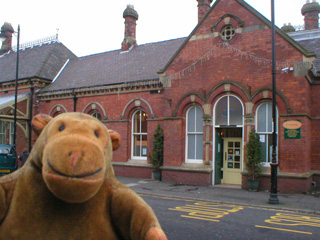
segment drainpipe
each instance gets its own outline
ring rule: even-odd
[[[75,91],[73,88],[73,94],[74,106],[74,110],[72,111],[76,112],[77,104],[78,97],[77,99]]]
[[[29,120],[27,121],[29,129],[28,136],[29,134],[28,145],[29,152],[31,151],[32,139],[32,133],[31,122],[33,115],[33,105],[34,91],[34,87],[31,82],[30,80],[31,88],[30,87],[31,93],[29,109]]]

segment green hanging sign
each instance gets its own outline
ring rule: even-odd
[[[284,132],[285,139],[300,139],[301,137],[301,128],[302,124],[300,120],[285,120],[284,124],[283,122]]]

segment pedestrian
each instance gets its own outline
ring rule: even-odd
[[[23,152],[19,157],[20,162],[21,160],[21,166],[19,167],[22,167],[25,163],[28,158],[29,154],[29,152],[27,148],[24,148]]]

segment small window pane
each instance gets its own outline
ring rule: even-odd
[[[259,107],[257,116],[258,118],[257,125],[258,123],[258,132],[266,132],[267,128],[266,130],[266,123],[267,117],[266,119],[266,114],[267,110],[266,112],[267,105],[265,104],[264,104]]]
[[[200,107],[196,107],[196,132],[203,132],[203,113],[201,108]]]
[[[195,132],[196,115],[196,111],[195,107],[192,107],[188,112],[188,132]]]
[[[227,97],[222,97],[224,98],[220,99],[216,106],[215,111],[215,125],[227,125],[228,112],[227,105]]]
[[[267,132],[271,132],[270,133],[273,131],[272,124],[272,105],[273,104],[269,103],[265,105],[267,105],[267,114],[268,112],[267,119],[267,124],[268,122],[267,128]]]
[[[196,150],[196,159],[201,160],[203,159],[203,134],[198,134],[196,137],[196,145],[197,143]]]
[[[195,159],[195,144],[196,146],[195,140],[195,136],[193,133],[192,135],[188,135],[188,159]]]
[[[242,106],[240,102],[237,98],[230,96],[229,99],[229,104],[230,110],[229,108],[230,120],[230,125],[242,125]]]
[[[138,133],[142,132],[140,130],[140,119],[141,113],[140,111],[138,112],[134,115],[134,133]]]
[[[141,136],[139,135],[135,135],[134,138],[134,156],[140,156],[141,146]]]
[[[147,133],[147,114],[145,112],[141,112],[141,132],[143,133]]]

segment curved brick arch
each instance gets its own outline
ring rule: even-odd
[[[225,24],[223,20],[227,19],[225,18],[230,18],[229,23],[237,25],[242,28],[243,26],[244,28],[245,22],[238,17],[234,15],[230,14],[226,14],[222,16],[221,16],[214,25],[211,29],[212,32],[216,32],[215,31],[218,25],[222,22],[224,24]]]
[[[22,125],[17,119],[16,124],[16,125],[20,127],[20,128],[23,132],[26,138],[28,134],[27,128],[29,127]],[[5,110],[1,110],[0,112],[1,114],[1,112],[5,114],[4,115],[10,116],[14,116],[11,113],[12,110],[13,112],[13,109],[9,108]],[[12,117],[12,120],[6,119],[8,120],[0,120],[0,121],[10,123],[12,122],[12,124],[14,120]]]
[[[255,111],[258,105],[259,105],[263,102],[268,101],[272,101],[272,88],[265,87],[260,89],[253,94],[251,98],[251,101],[254,105],[253,111]],[[279,113],[286,113],[291,110],[290,109],[288,102],[286,98],[281,92],[277,91],[277,101],[276,101]]]
[[[93,110],[98,110],[101,115],[103,120],[107,120],[108,119],[107,114],[104,108],[100,103],[96,102],[90,102],[90,103],[86,105],[82,112],[84,113],[88,113],[92,110],[95,109]],[[96,107],[97,105],[98,107],[98,108]]]
[[[53,106],[49,112],[49,115],[52,116],[57,112],[59,112],[63,113],[68,112],[66,107],[65,106],[61,104],[56,104],[58,105]],[[62,112],[61,110],[62,108]]]
[[[142,98],[136,98],[127,103],[128,104],[124,107],[121,117],[120,115],[121,119],[129,119],[132,112],[132,111],[137,109],[138,108],[142,109],[149,115],[147,116],[151,116],[152,119],[155,118],[155,115],[153,110],[149,102]]]
[[[225,81],[218,84],[209,91],[208,95],[208,99],[207,101],[213,105],[219,98],[227,93],[236,95],[236,96],[240,98],[243,103],[250,101],[251,97],[250,98],[250,94],[246,88],[245,88],[240,84],[236,82],[232,81]]]
[[[173,113],[173,117],[180,116],[184,116],[185,113],[188,108],[192,105],[197,104],[202,108],[202,104],[203,106],[206,102],[206,98],[201,94],[196,92],[190,92],[192,93],[188,93],[183,96],[176,105],[175,109]],[[191,96],[194,96],[194,100],[190,99],[193,97]]]

